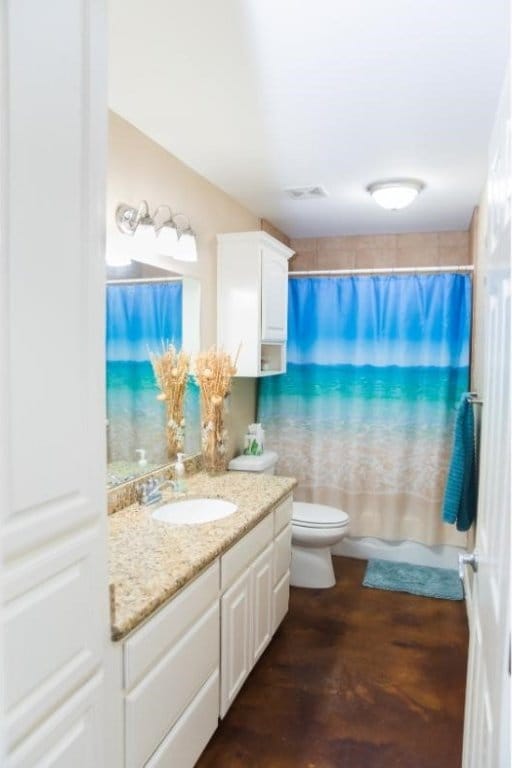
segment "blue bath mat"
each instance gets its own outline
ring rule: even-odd
[[[413,565],[406,563],[374,559],[369,561],[362,586],[392,591],[406,592],[411,594],[429,597],[453,600],[463,600],[463,589],[457,571],[441,568]]]

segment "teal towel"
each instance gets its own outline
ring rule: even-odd
[[[477,494],[476,469],[475,432],[473,409],[468,393],[463,393],[457,409],[454,430],[452,452],[445,491],[442,516],[445,523],[456,524],[458,531],[467,531],[471,526],[476,516]]]

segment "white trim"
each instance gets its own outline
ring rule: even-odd
[[[468,622],[471,625],[473,609],[473,598],[472,591],[473,593],[472,582],[470,579],[469,573],[469,569],[465,567],[464,572],[464,577],[463,581],[465,601],[466,607],[466,611]]]
[[[420,565],[458,570],[458,554],[467,550],[459,547],[444,545],[430,547],[413,541],[386,541],[381,539],[369,537],[346,537],[331,550],[334,555],[340,555],[362,559],[377,558],[390,561],[403,562]]]
[[[7,10],[4,2],[0,6],[0,369],[4,371],[8,370],[9,355],[8,350],[8,318],[9,314],[8,295],[8,234],[7,229],[9,200],[8,171],[8,126],[9,104],[8,79],[8,59]],[[0,604],[3,603],[3,585],[5,572],[3,562],[3,534],[4,522],[10,504],[9,449],[9,404],[8,389],[9,377],[4,375],[0,377],[0,550]],[[0,685],[0,766],[5,763],[5,717],[4,688]],[[3,651],[3,630],[0,625],[0,679],[5,681],[5,659]]]
[[[450,266],[412,267],[369,268],[326,270],[289,271],[289,277],[312,276],[342,276],[363,275],[386,274],[403,274],[424,273],[428,274],[460,272],[461,273],[471,273],[475,270],[473,265],[454,265]]]
[[[178,276],[174,277],[167,277],[145,278],[132,278],[110,279],[106,280],[107,285],[148,284],[153,284],[179,282],[183,280],[182,276]]]
[[[292,249],[285,245],[282,241],[278,240],[263,230],[234,233],[223,233],[217,235],[217,243],[220,245],[227,242],[251,243],[259,245],[265,245],[279,252],[289,260],[295,253]]]

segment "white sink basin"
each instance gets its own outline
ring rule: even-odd
[[[218,499],[199,498],[173,502],[161,506],[152,513],[152,517],[156,520],[170,524],[181,525],[192,525],[203,524],[227,517],[237,511],[237,506],[229,501]]]

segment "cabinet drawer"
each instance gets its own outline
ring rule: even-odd
[[[219,710],[219,674],[217,670],[208,680],[154,754],[146,764],[146,768],[192,768],[195,764],[217,727]]]
[[[273,562],[273,584],[276,585],[290,568],[291,552],[292,526],[289,523],[288,526],[276,537],[274,545]]]
[[[218,601],[216,603],[151,670],[133,690],[125,698],[125,724],[126,768],[141,768],[152,754],[208,678],[219,667],[219,638],[220,626]]]
[[[273,590],[273,618],[272,622],[273,632],[274,634],[287,613],[289,605],[289,592],[290,574],[289,570]]]
[[[247,534],[236,544],[221,557],[221,591],[224,592],[236,579],[240,573],[248,567],[259,553],[266,547],[273,537],[273,515],[269,514],[252,530]]]
[[[277,506],[274,511],[274,537],[287,525],[291,522],[293,509],[293,497],[290,495]]]
[[[124,686],[129,691],[158,660],[184,633],[218,598],[219,593],[220,571],[218,560],[179,594],[127,640],[124,645]]]

